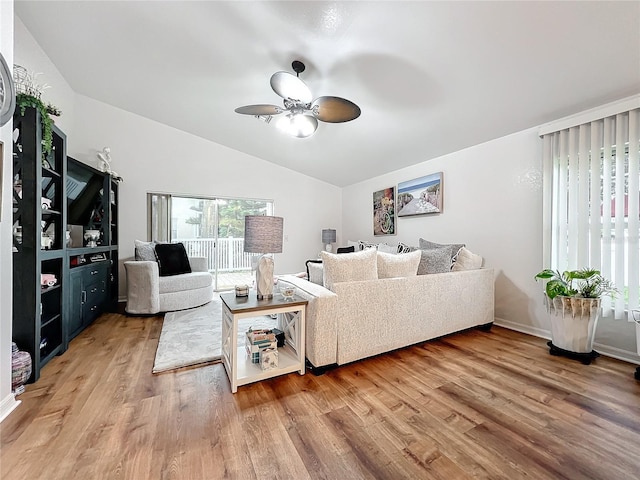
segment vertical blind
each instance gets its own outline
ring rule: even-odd
[[[551,235],[545,242],[545,257],[553,269],[571,270],[589,267],[600,270],[603,276],[613,281],[620,293],[614,301],[603,297],[603,314],[612,313],[615,318],[633,320],[630,311],[638,308],[640,299],[640,249],[639,245],[640,221],[640,109],[636,108],[629,111],[543,135],[543,166],[545,173],[545,231]]]

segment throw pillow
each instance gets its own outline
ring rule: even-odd
[[[307,271],[307,280],[313,283],[323,286],[323,264],[321,260],[307,260],[305,263]]]
[[[354,246],[353,245],[351,246],[343,247],[339,247],[337,248],[337,252],[338,254],[345,253],[352,253],[356,250]]]
[[[333,284],[341,282],[375,280],[378,278],[377,265],[377,253],[375,249],[367,249],[358,252],[342,254],[333,254],[323,251],[319,253],[323,261],[324,271],[324,286],[330,290],[333,290]]]
[[[155,252],[155,248],[156,242],[154,241],[149,242],[145,242],[138,240],[134,240],[135,254],[135,261],[157,261]]]
[[[451,272],[451,246],[446,246],[438,249],[424,249],[419,250],[421,253],[421,257],[417,273],[419,275]]]
[[[360,250],[371,249],[371,248],[375,249],[377,248],[377,244],[365,241],[359,241],[359,248]]]
[[[456,261],[458,253],[462,247],[465,247],[465,244],[440,244],[433,242],[428,241],[421,238],[419,240],[419,248],[424,250],[429,249],[436,249],[448,246],[450,246],[452,250],[451,253],[451,257],[452,263]]]
[[[378,249],[377,261],[378,278],[391,278],[415,276],[421,259],[421,251],[417,250],[406,254],[388,253],[382,252]]]
[[[354,247],[354,251],[357,251],[361,249],[360,247],[360,243],[358,241],[354,241],[348,240],[347,242],[347,246],[349,247],[353,246]]]
[[[418,249],[416,248],[418,247],[413,247],[408,245],[401,242],[399,242],[398,245],[397,249],[397,253],[408,253]]]
[[[392,246],[385,243],[381,243],[377,245],[377,250],[380,252],[392,254],[396,254],[398,252],[398,248],[397,245]]]
[[[187,254],[184,245],[181,243],[164,243],[162,244],[156,244],[155,250],[158,261],[159,271],[159,276],[169,276],[188,273],[191,273],[191,269]]]
[[[458,271],[478,269],[482,267],[483,257],[479,255],[473,253],[469,250],[464,247],[460,249],[456,261],[452,268],[453,271]]]

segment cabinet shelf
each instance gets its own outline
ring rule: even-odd
[[[60,284],[58,284],[48,287],[41,287],[41,295],[43,295],[59,289],[61,288]]]
[[[54,215],[62,215],[62,212],[56,210],[50,209],[44,209],[42,210],[42,214],[43,216]]]
[[[62,258],[64,255],[64,251],[61,249],[41,249],[40,252],[40,258],[43,260],[47,260],[51,259]]]
[[[69,256],[85,255],[87,254],[107,252],[114,248],[111,246],[99,246],[95,247],[90,247],[68,248],[67,251]]]
[[[42,315],[41,322],[41,329],[43,329],[49,325],[53,322],[61,318],[61,314],[57,313],[59,314],[47,315]]]
[[[45,351],[44,355],[45,355],[40,361],[40,368],[41,368],[45,365],[55,356],[61,353],[62,353],[62,345],[57,345],[52,351],[48,352]]]
[[[62,177],[61,173],[46,167],[42,167],[42,174],[44,177],[57,178],[62,178]]]

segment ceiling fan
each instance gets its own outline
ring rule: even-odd
[[[263,104],[242,106],[235,109],[238,114],[252,115],[269,123],[272,116],[284,114],[277,123],[278,128],[295,137],[304,138],[313,134],[318,126],[318,120],[330,123],[339,123],[351,121],[359,117],[361,113],[360,108],[354,103],[344,98],[332,96],[323,96],[313,99],[311,92],[307,85],[299,78],[299,74],[305,70],[305,65],[297,60],[292,63],[292,67],[297,75],[282,71],[273,74],[270,81],[271,86],[275,93],[284,99],[284,108],[275,105]]]

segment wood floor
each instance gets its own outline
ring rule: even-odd
[[[138,318],[112,314],[104,316],[72,342],[68,351],[45,366],[41,379],[18,398],[23,402],[1,425],[1,479],[270,479],[510,479],[632,479],[640,477],[640,382],[633,379],[633,365],[602,357],[590,365],[549,355],[544,340],[495,327],[491,332],[470,331],[338,368],[320,376],[294,374],[240,388],[233,396],[222,364],[151,375],[162,317]]]

